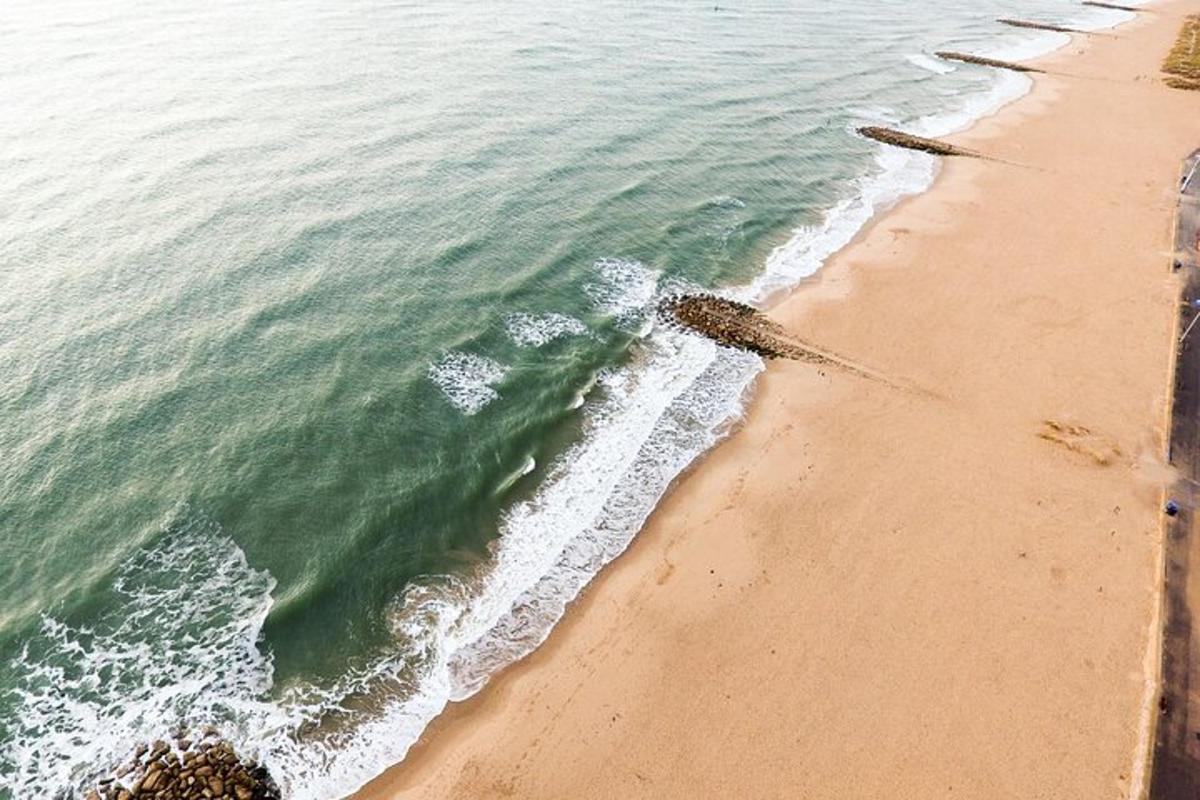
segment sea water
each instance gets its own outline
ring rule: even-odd
[[[446,703],[476,693],[496,671],[538,646],[586,583],[626,547],[674,479],[736,424],[763,363],[653,322],[653,303],[666,292],[703,288],[762,303],[811,274],[880,210],[932,183],[936,162],[857,138],[854,126],[885,123],[932,136],[953,132],[1028,90],[1027,77],[935,59],[938,48],[1021,58],[1063,46],[1067,36],[998,27],[995,16],[1020,16],[1099,29],[1132,17],[1060,0],[850,0],[465,2],[39,2],[8,0],[0,15],[0,798],[45,798],[68,792],[178,725],[214,724],[241,750],[262,760],[294,799],[341,797],[398,760]]]

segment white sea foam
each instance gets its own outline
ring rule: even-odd
[[[550,313],[538,315],[520,312],[508,315],[505,320],[506,333],[518,345],[528,347],[540,347],[559,338],[587,334],[587,327],[582,321],[560,313]]]
[[[828,257],[848,244],[871,218],[902,199],[926,191],[936,177],[939,163],[935,156],[879,145],[873,172],[853,182],[847,196],[824,215],[818,224],[796,228],[791,238],[770,253],[764,270],[752,283],[729,294],[748,302],[762,302],[778,291],[789,288],[816,272]],[[1033,84],[1027,75],[1006,71],[996,71],[991,85],[986,91],[969,95],[954,109],[902,123],[893,110],[880,107],[864,107],[855,112],[867,124],[900,125],[914,134],[934,137],[945,136],[962,130],[1028,93]],[[1069,35],[1053,32],[1023,32],[999,40],[995,45],[976,50],[983,56],[1019,61],[1041,56],[1060,48],[1070,41]],[[1098,21],[1094,15],[1084,14],[1092,28],[1118,24],[1130,15],[1125,12],[1116,12],[1126,16]]]
[[[1068,44],[1071,39],[1070,34],[1048,31],[1025,31],[1019,34],[1014,33],[1004,38],[998,38],[974,50],[976,54],[984,57],[1016,62],[1022,62],[1048,54]]]
[[[536,468],[537,464],[536,459],[532,456],[527,456],[525,460],[520,467],[512,472],[500,481],[493,493],[494,495],[498,496],[502,495],[506,492],[522,478],[533,472]]]
[[[476,693],[496,670],[535,649],[589,579],[627,546],[677,474],[722,436],[740,412],[744,392],[763,364],[756,356],[724,349],[699,336],[657,328],[633,346],[628,364],[598,372],[579,441],[550,464],[540,488],[505,513],[488,562],[471,575],[420,580],[407,588],[389,615],[397,644],[391,655],[323,690],[295,687],[272,701],[272,661],[258,646],[274,583],[270,576],[247,565],[244,555],[218,526],[183,515],[151,548],[122,565],[117,585],[121,602],[112,609],[110,630],[80,631],[50,618],[15,666],[22,679],[17,731],[0,754],[7,788],[20,798],[78,789],[96,768],[119,762],[137,744],[163,737],[177,724],[215,723],[240,749],[264,762],[292,800],[323,800],[348,794],[403,756],[446,703]],[[599,261],[597,293],[616,316],[628,315],[639,297],[651,303],[658,295],[657,274],[631,261]],[[495,379],[500,370],[454,353],[450,371]],[[525,475],[537,464],[530,456],[518,472]]]
[[[595,374],[575,394],[569,408],[573,410],[580,408],[585,404],[587,397],[600,379],[601,374]]]
[[[714,208],[731,210],[734,209],[741,209],[746,207],[745,202],[735,197],[727,195],[721,195],[710,200],[708,205]]]
[[[713,444],[740,410],[743,391],[762,365],[757,357],[720,349],[700,337],[658,330],[640,346],[634,363],[607,376],[600,385],[606,398],[588,417],[588,435],[559,461],[537,496],[507,513],[496,552],[495,592],[506,600],[492,607],[475,628],[482,634],[463,640],[450,664],[456,700],[476,692],[496,670],[537,647],[588,580],[629,544],[671,481],[691,461]],[[516,601],[508,599],[519,589]]]
[[[916,121],[910,126],[910,130],[919,135],[935,137],[945,136],[965,129],[976,121],[993,113],[1009,103],[1027,94],[1032,86],[1032,80],[1024,74],[1010,71],[998,71],[993,84],[987,91],[969,96],[961,106],[948,112],[929,115]]]
[[[51,616],[44,616],[39,630],[24,646],[12,670],[17,679],[13,694],[18,710],[6,723],[7,734],[0,745],[0,796],[7,790],[14,799],[49,797],[76,787],[94,770],[123,760],[135,746],[165,736],[175,725],[216,723],[233,738],[241,740],[266,719],[284,722],[280,709],[262,700],[271,683],[272,659],[256,647],[275,582],[267,573],[249,567],[244,555],[217,526],[183,509],[173,515],[155,546],[137,554],[122,565],[114,587],[117,604],[88,629],[75,628]]]
[[[452,404],[466,415],[474,415],[500,396],[493,386],[502,380],[507,372],[505,367],[492,359],[477,354],[457,352],[447,353],[441,360],[430,364],[428,373],[430,378]]]
[[[918,67],[937,74],[947,74],[955,71],[955,67],[947,62],[928,55],[923,53],[911,54],[905,56],[906,60]]]
[[[598,570],[625,549],[676,474],[715,441],[739,411],[742,393],[762,364],[755,356],[718,350],[712,343],[687,334],[660,331],[638,346],[634,364],[605,374],[599,385],[605,398],[589,413],[584,439],[557,460],[536,496],[510,509],[495,542],[492,566],[474,587],[451,581],[438,586],[416,586],[405,593],[392,617],[400,638],[423,637],[436,655],[422,674],[419,691],[360,728],[336,750],[337,778],[327,787],[321,776],[307,776],[298,798],[305,800],[369,779],[383,763],[401,758],[427,723],[448,701],[471,696],[500,668],[522,657],[542,642],[569,603]]]
[[[598,278],[585,285],[585,290],[599,312],[613,316],[624,328],[635,330],[640,334],[644,333],[648,310],[657,291],[660,273],[644,266],[641,262],[616,258],[603,258],[596,261],[593,266]]]
[[[769,255],[763,272],[747,286],[730,292],[737,299],[749,302],[762,302],[776,292],[792,287],[818,270],[828,257],[849,243],[875,214],[905,196],[917,193],[929,187],[936,173],[936,159],[930,155],[881,146],[876,153],[876,171],[854,182],[849,196],[824,215],[819,224],[797,228],[789,240],[775,248]]]
[[[488,566],[472,577],[414,584],[405,591],[391,614],[393,628],[407,658],[379,669],[379,674],[413,669],[411,653],[422,653],[416,673],[405,681],[409,691],[331,741],[298,749],[286,744],[259,747],[275,770],[287,776],[296,800],[314,800],[347,792],[373,777],[383,765],[400,760],[430,720],[449,702],[477,692],[498,669],[522,657],[542,642],[569,603],[597,572],[628,545],[675,476],[720,437],[740,412],[744,392],[763,364],[756,356],[719,348],[709,341],[687,333],[658,329],[634,345],[630,364],[597,375],[595,402],[587,408],[582,439],[553,462],[540,489],[505,513]],[[657,295],[656,274],[635,262],[606,260],[597,263],[599,278],[593,296],[617,317],[629,315],[639,297],[649,304]]]
[[[1060,49],[1071,42],[1071,34],[1054,31],[1012,30],[972,50],[978,55],[1003,60],[1021,62],[1040,57]],[[1076,6],[1074,15],[1059,20],[1065,26],[1087,31],[1098,31],[1112,28],[1137,18],[1135,13],[1121,10]]]

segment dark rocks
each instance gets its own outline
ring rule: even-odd
[[[1088,6],[1132,12],[1136,13],[1145,10],[1139,7],[1100,1],[1102,0],[1083,0],[1082,4]]]
[[[784,358],[792,355],[789,344],[781,340],[779,326],[753,307],[714,295],[694,294],[668,297],[660,303],[659,316],[667,322],[680,324],[726,346],[749,351],[766,358]]]
[[[977,152],[938,140],[917,136],[881,126],[866,126],[858,128],[858,133],[867,138],[889,145],[906,149],[929,153],[934,155],[954,157],[981,157]]]
[[[1059,25],[1007,18],[1002,18],[997,20],[999,23],[1013,27],[1028,29],[1050,31],[1064,33],[1087,33],[1083,31]]]
[[[251,760],[240,757],[229,743],[221,739],[215,729],[205,728],[195,737],[189,737],[185,731],[176,732],[174,747],[163,740],[140,746],[134,752],[130,761],[96,781],[95,787],[84,791],[82,800],[281,800],[280,791],[266,769]]]
[[[900,384],[870,369],[829,351],[804,342],[753,306],[710,294],[687,294],[667,297],[659,303],[658,318],[669,325],[676,325],[696,332],[722,345],[751,352],[768,359],[783,358],[834,368],[899,389],[932,395],[916,386]]]
[[[952,51],[939,51],[934,54],[941,59],[1025,73],[1040,73],[1044,70],[1022,64]]]

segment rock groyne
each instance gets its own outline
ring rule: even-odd
[[[953,157],[982,157],[977,152],[938,140],[917,136],[881,126],[867,126],[858,128],[858,133],[865,137],[888,145],[927,153],[935,155]]]
[[[997,20],[999,23],[1013,27],[1073,34],[1088,33],[1084,31],[1054,24],[1007,18],[1002,18]]]
[[[1134,6],[1105,2],[1098,0],[1083,0],[1082,4],[1089,6],[1115,10],[1119,10],[1136,13],[1145,10]]]
[[[86,800],[282,800],[280,790],[266,769],[252,760],[243,758],[214,731],[208,731],[193,739],[182,731],[172,742],[160,741],[138,747],[128,761],[107,776],[100,779],[81,796]]]
[[[1018,63],[989,58],[952,51],[939,51],[934,54],[942,59],[1025,73],[1042,73],[1043,70]]]
[[[867,367],[824,349],[802,341],[753,306],[710,294],[686,294],[667,297],[660,302],[657,316],[667,324],[680,326],[705,336],[725,346],[752,352],[768,359],[789,359],[837,369],[902,390],[929,394],[923,390],[896,382]]]
[[[668,323],[676,323],[701,334],[723,345],[752,352],[765,358],[795,358],[794,347],[782,338],[786,332],[754,307],[718,296],[706,294],[674,295],[664,299],[659,306],[659,318]]]

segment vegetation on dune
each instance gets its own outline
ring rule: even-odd
[[[1162,70],[1170,76],[1164,82],[1173,88],[1196,90],[1200,90],[1200,14],[1194,14],[1185,18],[1176,43],[1163,62]]]
[[[1194,79],[1170,76],[1163,81],[1166,85],[1172,88],[1196,91],[1200,91],[1200,79]]]

